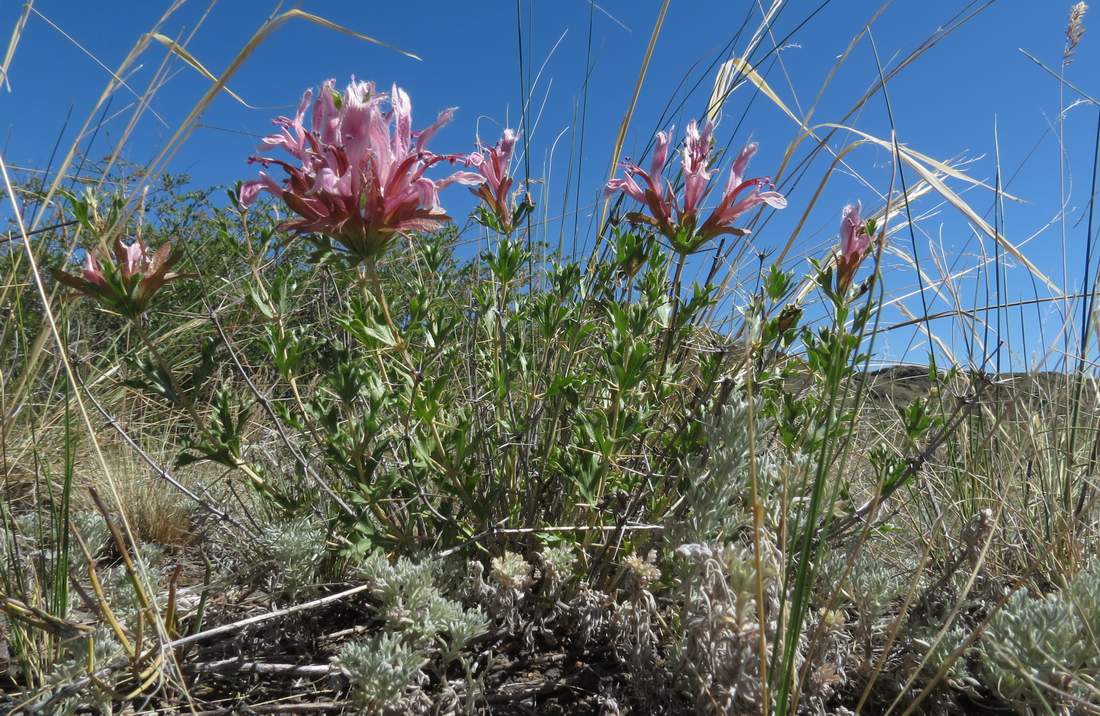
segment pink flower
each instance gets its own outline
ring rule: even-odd
[[[613,178],[606,183],[606,193],[619,191],[644,204],[650,209],[651,217],[637,212],[627,215],[632,221],[647,223],[654,226],[662,233],[671,238],[677,232],[673,224],[673,214],[676,209],[675,200],[671,186],[666,182],[662,184],[661,175],[668,153],[674,129],[670,128],[667,132],[657,132],[653,159],[648,172],[636,164],[624,161],[620,166],[626,171],[623,178]],[[635,177],[640,177],[644,184],[644,188],[635,181]]]
[[[444,110],[429,127],[413,132],[409,94],[394,84],[389,94],[377,93],[372,82],[356,82],[353,77],[343,94],[336,91],[334,80],[324,82],[314,100],[312,90],[305,91],[295,118],[280,117],[273,121],[280,131],[263,139],[261,150],[281,149],[293,158],[294,163],[270,157],[252,157],[249,162],[281,166],[288,176],[281,185],[263,171],[257,179],[241,186],[239,201],[248,207],[263,190],[278,196],[298,218],[283,224],[282,228],[323,234],[333,238],[358,260],[380,255],[398,233],[436,230],[450,219],[439,204],[438,190],[453,182],[470,183],[464,172],[436,181],[423,175],[428,168],[442,161],[455,161],[458,157],[431,154],[425,146],[434,134],[453,117],[453,109]],[[305,117],[312,106],[308,124]]]
[[[149,251],[147,246],[138,239],[125,245],[119,237],[113,245],[113,261],[101,261],[91,249],[86,250],[82,276],[76,276],[57,269],[53,273],[56,280],[88,296],[98,300],[111,310],[129,317],[136,317],[144,311],[155,294],[163,285],[182,277],[169,271],[180,258],[179,252],[173,252],[170,243],[165,243],[154,253]]]
[[[463,172],[455,175],[455,180],[461,183],[478,185],[476,189],[471,189],[472,193],[481,198],[485,205],[495,216],[499,226],[504,233],[510,232],[513,227],[513,211],[508,194],[513,184],[513,178],[507,174],[518,138],[517,132],[506,127],[500,140],[492,147],[482,147],[478,139],[479,150],[465,157],[466,165],[474,168],[477,173]]]
[[[855,205],[847,205],[843,210],[840,231],[840,249],[843,260],[847,262],[857,262],[862,259],[870,246],[871,240],[861,219],[861,204],[858,200]]]
[[[699,234],[706,239],[724,233],[731,233],[744,236],[749,231],[733,227],[733,222],[742,215],[762,204],[781,210],[788,205],[784,196],[776,191],[766,189],[772,184],[769,178],[745,179],[743,175],[750,160],[757,150],[757,144],[753,142],[745,146],[732,166],[726,186],[721,200],[699,230]],[[751,190],[748,195],[738,199],[745,190]]]
[[[83,277],[86,282],[101,287],[105,287],[105,280],[99,262],[90,250],[85,252],[85,260],[83,272]]]
[[[705,196],[712,173],[708,169],[714,124],[710,121],[705,122],[701,133],[696,122],[692,121],[687,125],[685,139],[682,152],[682,168],[684,179],[683,204],[680,212],[685,216],[694,216],[700,202]]]
[[[145,248],[142,242],[136,240],[127,246],[117,243],[116,248],[119,252],[120,265],[121,265],[124,278],[128,279],[133,275],[139,273],[143,273],[148,269],[149,263],[145,253]]]
[[[842,293],[846,290],[860,264],[869,251],[872,237],[868,234],[866,225],[861,219],[861,204],[858,200],[855,205],[848,205],[843,208],[839,236],[840,236],[837,281],[838,291]]]
[[[668,182],[662,182],[661,175],[672,138],[672,130],[657,133],[654,155],[649,172],[630,162],[623,162],[624,177],[610,180],[605,187],[608,193],[619,191],[648,206],[649,215],[637,211],[626,216],[633,222],[648,224],[667,237],[678,252],[689,253],[695,250],[702,242],[725,233],[743,236],[750,232],[732,225],[738,218],[762,203],[781,210],[788,203],[782,195],[771,189],[771,181],[767,178],[744,179],[744,173],[758,146],[754,143],[746,145],[733,164],[721,200],[704,221],[699,221],[701,207],[712,188],[710,181],[717,172],[710,167],[714,125],[708,120],[701,129],[694,121],[688,125],[682,153],[681,166],[684,183],[682,199],[678,200]]]

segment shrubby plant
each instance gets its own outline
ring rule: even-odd
[[[290,262],[268,279],[253,262],[249,303],[260,316],[256,340],[272,370],[271,396],[243,391],[225,376],[216,389],[199,392],[197,379],[183,380],[146,336],[151,361],[140,385],[188,412],[192,427],[178,465],[211,462],[242,474],[257,497],[283,518],[260,537],[285,593],[292,597],[316,578],[328,534],[344,559],[364,560],[357,571],[371,583],[388,634],[399,634],[416,654],[441,648],[449,662],[487,623],[438,591],[429,562],[384,559],[380,548],[410,555],[422,547],[459,548],[502,525],[576,524],[585,528],[577,547],[589,551],[602,531],[641,518],[670,521],[669,539],[723,556],[752,534],[753,572],[736,585],[725,561],[686,593],[711,604],[727,597],[743,625],[735,640],[760,667],[757,645],[783,638],[770,655],[781,701],[793,685],[821,540],[845,487],[828,478],[852,419],[835,401],[863,359],[860,340],[877,308],[869,283],[854,284],[859,266],[882,237],[856,206],[844,209],[838,258],[815,268],[813,278],[831,309],[830,322],[816,331],[799,327],[800,309],[788,305],[794,277],[773,267],[742,313],[748,342],[736,350],[705,326],[704,315],[717,299],[716,283],[681,285],[686,260],[719,236],[750,233],[736,223],[757,208],[783,209],[787,200],[765,179],[744,176],[757,145],[749,143],[732,162],[724,188],[718,189],[713,122],[689,124],[680,159],[682,193],[662,178],[674,135],[661,131],[650,168],[624,163],[625,178],[609,180],[606,190],[643,204],[610,224],[614,259],[583,267],[563,261],[537,265],[523,222],[533,202],[508,172],[518,135],[508,128],[496,145],[465,154],[435,154],[426,145],[452,110],[418,133],[411,130],[412,100],[399,86],[380,93],[371,82],[352,82],[341,93],[331,81],[304,95],[295,118],[280,117],[254,162],[286,171],[282,183],[266,172],[240,187],[237,198],[246,209],[268,192],[296,218],[268,227],[262,215],[241,211],[240,232],[275,247],[284,235],[304,235],[314,247],[310,260],[330,271],[340,296],[323,316],[306,312],[309,296]],[[118,268],[105,268],[89,250],[85,277],[62,279],[101,300],[111,298],[91,290],[117,274],[120,290],[107,304],[145,336],[146,275],[167,278],[168,248],[149,259],[143,244],[116,240]],[[570,560],[554,558],[543,573],[505,542],[489,562],[491,601],[499,623],[518,625],[538,579],[562,586]],[[654,562],[626,560],[636,598],[618,615],[636,665],[662,663],[655,640]],[[489,248],[466,266],[455,259],[439,192],[453,182],[473,186]],[[283,437],[286,460],[264,460],[247,449],[258,401]],[[813,388],[794,397],[783,387],[793,373],[783,354],[798,339]],[[794,550],[782,578],[759,557],[782,529]],[[787,513],[764,511],[781,483],[789,490]],[[706,680],[743,694],[744,690],[700,663]],[[443,163],[468,167],[436,180],[428,174]],[[767,638],[744,630],[763,617],[770,624]],[[395,660],[416,661],[392,641],[385,642]],[[713,192],[719,199],[705,219],[701,207]],[[89,218],[85,227],[93,236],[104,228]],[[83,214],[95,216],[94,201],[85,199]],[[701,466],[680,479],[684,464]],[[276,149],[292,161],[267,156]]]
[[[992,618],[981,640],[982,669],[1000,696],[1020,709],[1060,707],[1073,709],[1090,702],[1096,698],[1096,680],[1100,674],[1094,632],[1097,609],[1097,573],[1094,565],[1079,573],[1064,589],[1047,594],[1034,594],[1026,589],[1017,590]]]
[[[733,223],[753,207],[786,205],[766,180],[742,177],[756,145],[747,146],[733,165],[720,205],[705,222],[695,216],[711,189],[713,125],[690,126],[681,164],[689,179],[680,201],[658,179],[672,136],[663,132],[650,174],[628,163],[628,179],[610,181],[607,188],[647,202],[652,215],[633,211],[615,231],[615,244],[631,265],[600,264],[586,277],[577,264],[550,264],[540,290],[519,290],[535,279],[529,245],[516,237],[531,198],[514,199],[508,165],[518,136],[510,129],[496,145],[467,154],[438,155],[427,150],[427,141],[452,114],[448,109],[427,130],[411,133],[411,99],[398,87],[381,94],[372,83],[352,82],[342,94],[331,81],[305,95],[296,117],[275,120],[280,132],[264,139],[263,148],[287,151],[297,165],[261,155],[252,161],[282,167],[289,176],[282,184],[267,174],[240,187],[241,205],[253,205],[261,191],[273,194],[298,217],[277,228],[306,235],[318,248],[313,257],[338,269],[355,287],[327,321],[296,325],[300,289],[287,277],[252,288],[251,301],[263,316],[266,353],[283,382],[273,417],[307,439],[290,447],[297,464],[292,474],[277,474],[246,456],[243,439],[252,411],[249,397],[219,388],[207,417],[193,416],[198,427],[180,464],[209,460],[243,472],[255,488],[290,516],[320,511],[339,524],[344,554],[363,554],[378,546],[410,546],[432,540],[443,547],[468,538],[503,520],[517,524],[570,521],[599,524],[600,505],[636,493],[643,470],[674,470],[679,462],[700,451],[706,439],[698,425],[710,408],[702,399],[721,370],[721,360],[699,359],[684,348],[702,314],[713,302],[714,285],[695,286],[688,300],[681,300],[680,274],[686,257],[716,235],[747,233]],[[475,265],[458,266],[450,255],[449,235],[424,236],[449,220],[439,205],[439,191],[454,181],[472,186],[483,201],[478,216],[490,234],[490,249]],[[383,290],[378,262],[389,254],[418,268],[402,286]],[[444,160],[474,168],[432,180],[427,171]],[[185,406],[194,404],[167,369],[162,379]],[[476,361],[473,375],[453,358],[472,347]],[[463,397],[482,388],[490,401],[473,410]],[[453,300],[456,291],[469,295],[473,316]],[[673,244],[669,253],[653,240],[654,229]],[[669,254],[680,256],[674,278],[667,274]],[[653,201],[629,177],[633,173],[646,181]],[[699,386],[693,396],[675,387],[686,380]],[[594,375],[610,375],[609,384],[588,382]],[[785,286],[773,285],[773,301],[781,298]]]
[[[621,703],[700,713],[835,713],[963,708],[984,699],[1025,712],[1099,704],[1100,572],[1084,564],[1095,526],[1085,465],[1095,462],[1075,432],[1085,389],[1078,384],[1072,432],[1017,455],[1014,434],[1046,434],[1037,413],[1021,428],[981,402],[992,381],[977,372],[927,370],[927,391],[868,415],[871,361],[885,298],[880,262],[899,203],[920,195],[889,189],[883,209],[868,213],[858,200],[842,208],[835,246],[804,268],[761,254],[754,265],[746,238],[789,202],[769,176],[748,177],[756,142],[725,156],[713,116],[656,134],[649,162],[623,161],[606,184],[594,251],[585,263],[545,246],[533,226],[539,184],[512,166],[529,129],[503,128],[498,141],[443,153],[435,137],[454,109],[415,131],[409,93],[354,79],[310,88],[249,160],[261,173],[231,190],[227,209],[168,182],[133,208],[122,195],[67,195],[71,246],[45,253],[82,264],[52,271],[58,285],[92,300],[63,304],[65,385],[94,400],[81,406],[122,436],[172,498],[147,499],[154,521],[112,517],[94,490],[97,512],[69,509],[75,471],[72,394],[65,391],[63,474],[42,479],[35,435],[34,512],[2,511],[8,564],[0,570],[0,604],[25,688],[43,693],[41,709],[75,710],[74,683],[108,709],[121,699],[148,698],[211,675],[200,698],[237,699],[232,674],[270,674],[300,683],[341,672],[335,703],[367,713],[439,710],[494,708],[488,689],[532,667],[554,674],[555,687],[521,685],[508,693],[532,712],[559,692],[600,694],[583,705],[614,710]],[[298,622],[308,646],[280,661],[240,653],[245,645],[288,641],[278,628],[251,630],[257,599],[279,617],[322,609]],[[185,607],[177,586],[190,541],[166,538],[169,517],[184,532],[203,530],[199,596]],[[958,207],[942,181],[969,179],[962,172],[893,143],[880,144]],[[204,548],[225,539],[237,561],[263,570],[262,597],[216,572]],[[466,186],[478,202],[464,235],[443,207],[452,185]],[[233,637],[199,648],[210,598]],[[1013,552],[1001,504],[1018,493],[1024,548]],[[157,417],[132,430],[114,414],[133,401]],[[52,385],[15,388],[18,406],[36,389],[47,404],[57,398]],[[165,467],[142,446],[160,441],[176,458]],[[1024,486],[999,494],[999,479],[1019,472]],[[110,484],[112,496],[136,504],[143,495]],[[1083,8],[1066,35],[1077,45]],[[1046,494],[1058,479],[1061,514]],[[72,533],[84,558],[70,559]],[[94,629],[69,618],[90,614]]]

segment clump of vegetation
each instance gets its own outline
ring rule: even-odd
[[[426,660],[398,636],[390,633],[384,633],[367,641],[347,643],[342,647],[336,663],[347,673],[351,686],[352,700],[356,707],[368,712],[379,712],[388,708],[398,712],[402,697],[409,688],[415,686],[415,679]]]
[[[436,153],[435,133],[453,118],[450,109],[414,132],[412,99],[402,87],[328,81],[305,93],[294,117],[278,117],[253,162],[264,171],[220,197],[167,176],[155,187],[115,166],[111,191],[20,185],[59,219],[36,249],[11,185],[15,240],[0,248],[1,298],[12,307],[0,334],[4,488],[0,590],[1,704],[13,713],[78,713],[82,709],[248,709],[267,701],[360,713],[488,712],[508,706],[540,712],[907,713],[984,707],[1030,713],[1100,709],[1100,571],[1096,565],[1095,382],[1086,371],[1087,325],[1077,372],[1033,379],[1007,398],[1003,376],[935,361],[902,377],[869,370],[892,277],[883,268],[902,208],[935,191],[995,241],[1003,241],[947,183],[985,187],[960,169],[864,132],[836,156],[877,145],[895,165],[878,209],[846,204],[831,248],[803,265],[749,250],[777,210],[805,212],[791,243],[822,195],[795,200],[785,173],[799,143],[813,136],[811,159],[829,143],[801,127],[773,178],[748,176],[756,142],[731,155],[718,116],[737,77],[780,99],[747,61],[722,64],[705,117],[656,133],[648,163],[624,162],[608,180],[588,259],[540,241],[535,213],[553,199],[546,186],[519,172],[515,156],[529,127],[506,128],[492,146],[476,140],[469,152]],[[466,228],[457,227],[442,205],[459,184],[478,200]],[[1082,3],[1072,9],[1064,65],[1082,39]],[[902,168],[919,175],[919,186],[891,183]]]

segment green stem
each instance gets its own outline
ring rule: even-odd
[[[410,378],[413,382],[413,391],[419,390],[421,382],[415,365],[406,342],[401,335],[393,319],[377,272],[376,259],[368,258],[365,262],[365,276],[371,292],[381,307],[386,324],[408,370]],[[432,434],[441,460],[447,456],[440,434],[434,422],[429,421],[428,426]],[[417,485],[420,496],[430,511],[438,517],[439,514],[422,489]],[[449,467],[436,463],[438,468],[448,476],[453,474]],[[407,444],[408,457],[410,466],[413,460],[412,447]],[[376,503],[372,503],[372,509],[379,509]],[[368,289],[364,285],[364,293]]]
[[[687,254],[681,254],[674,275],[672,290],[672,298],[673,304],[662,357],[661,368],[658,378],[660,380],[664,373],[671,350],[680,306],[680,297],[682,272],[686,262]]]
[[[151,353],[158,366],[168,379],[174,394],[190,416],[196,429],[201,429],[203,422],[188,395],[183,392],[175,376],[174,372],[163,356],[142,325],[139,318],[135,318],[131,324],[139,338]]]

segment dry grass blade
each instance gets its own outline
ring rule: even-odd
[[[8,80],[8,74],[15,52],[20,40],[30,14],[33,8],[34,0],[29,0],[25,3],[23,11],[14,25],[7,49],[5,53],[3,61],[0,65],[0,84],[6,85],[11,90]]]
[[[107,84],[89,113],[83,125],[75,135],[79,138],[85,136],[96,116],[118,86],[118,82],[113,78],[124,76],[147,46],[147,38],[142,38],[129,51],[112,75],[112,80]],[[56,171],[53,180],[41,201],[43,205],[50,205],[54,197],[67,177],[70,169],[79,149],[80,143],[74,142]],[[150,32],[155,32],[166,23],[171,16],[183,5],[184,0],[175,0],[158,19]],[[33,230],[38,227],[33,223],[28,229]],[[45,217],[45,211],[38,216]]]
[[[368,584],[362,584],[333,594],[303,603],[229,623],[171,641],[165,647],[171,649],[206,640],[212,637],[237,631],[243,628],[286,616],[311,610],[342,601],[348,598],[368,591],[373,586]]]
[[[59,618],[38,607],[26,604],[20,600],[0,594],[0,609],[9,619],[16,620],[41,631],[63,638],[70,638],[90,633],[92,629],[88,625]]]
[[[709,120],[717,123],[726,100],[731,96],[736,87],[733,82],[745,69],[756,74],[747,61],[747,57],[754,51],[761,41],[765,31],[770,31],[773,21],[784,3],[780,0],[773,0],[772,4],[765,13],[752,38],[747,44],[740,57],[729,60],[720,66],[716,75],[711,95],[708,101],[706,115]],[[778,101],[778,97],[768,97],[774,101]]]
[[[165,46],[190,66],[210,81],[217,82],[218,78],[212,73],[185,48],[174,40],[160,33],[150,33],[149,37]],[[224,91],[244,106],[250,109],[258,109],[247,102],[225,85]]]
[[[924,181],[986,234],[996,241],[1054,293],[1060,293],[1061,289],[1024,255],[1019,249],[991,226],[965,201],[945,184],[936,173],[940,173],[979,186],[989,188],[986,184],[967,175],[942,162],[910,149],[898,145],[897,153],[904,162],[916,171]],[[727,63],[747,78],[775,105],[804,130],[803,138],[815,136],[815,129],[819,127],[848,131],[859,136],[866,141],[893,151],[892,143],[850,126],[837,123],[823,123],[807,128],[758,73],[744,60],[736,58]],[[1001,196],[1010,199],[1017,199],[1002,192]],[[793,151],[794,144],[787,152]]]
[[[287,11],[270,21],[271,30],[276,29],[278,25],[287,20],[296,18],[306,20],[331,30],[339,32],[350,36],[394,51],[418,61],[423,59],[417,55],[386,42],[350,29],[317,15],[297,9]]]
[[[804,131],[788,148],[787,155],[791,155],[800,142],[810,137],[820,140],[816,133],[818,128],[828,128],[851,132],[879,145],[891,149],[893,145],[888,141],[881,139],[845,124],[837,123],[824,123],[808,126],[790,109],[757,71],[747,62],[737,57],[727,63],[731,68],[729,73],[736,72],[741,74],[756,86],[766,97]],[[907,147],[899,147],[908,164],[917,161],[926,163],[936,171],[970,184],[993,190],[991,186],[960,171],[950,165]],[[1001,197],[1020,202],[1020,198],[1001,191]]]
[[[111,629],[130,659],[135,657],[136,653],[124,628],[112,610],[95,567],[95,560],[79,532],[74,529],[73,533],[84,555],[88,570],[88,577],[96,598],[95,605],[100,614]]]
[[[1091,104],[1100,106],[1100,99],[1096,98],[1052,69],[1028,51],[1020,47],[1019,51],[1026,57],[1036,64],[1048,74],[1057,79],[1059,83],[1071,89]]]
[[[113,80],[141,101],[143,97],[127,83],[126,79],[113,71],[102,61],[67,32],[38,10],[34,10],[34,14],[65,38],[98,66],[110,74]],[[168,123],[154,110],[149,110],[163,126],[167,127]]]

